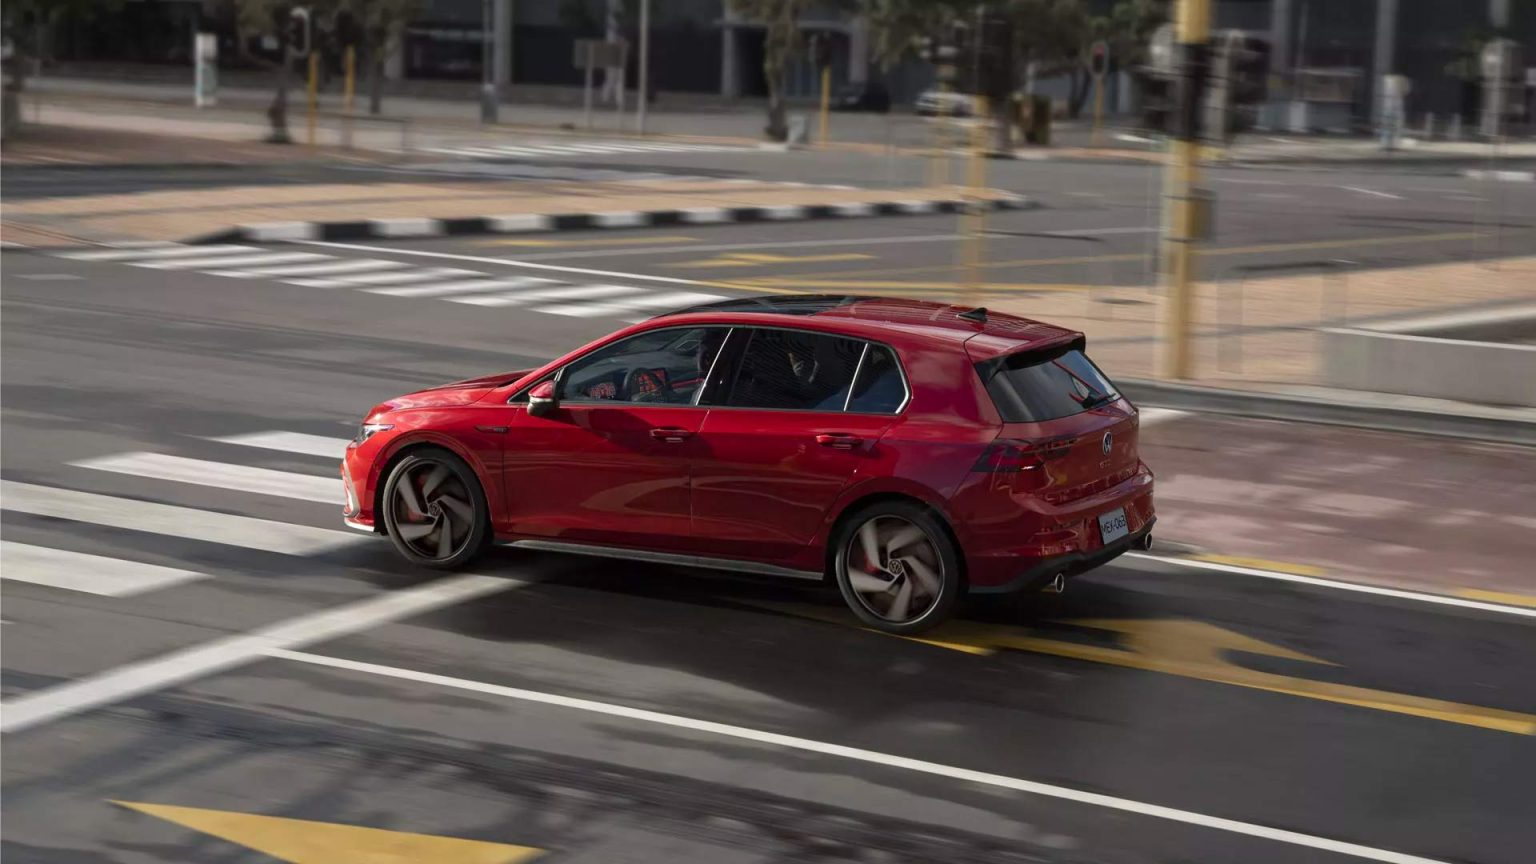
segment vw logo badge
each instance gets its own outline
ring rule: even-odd
[[[1113,432],[1106,432],[1103,437],[1101,445],[1101,450],[1104,455],[1109,455],[1113,446]]]

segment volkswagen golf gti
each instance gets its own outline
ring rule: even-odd
[[[734,299],[670,313],[618,331],[541,367],[466,380],[388,400],[370,410],[342,462],[346,525],[388,536],[401,555],[420,566],[461,568],[490,543],[834,582],[854,614],[871,627],[897,634],[919,633],[945,620],[962,594],[1061,590],[1066,579],[1151,542],[1153,475],[1137,454],[1138,412],[1086,356],[1084,334],[1045,323],[971,308],[908,300],[816,295]]]

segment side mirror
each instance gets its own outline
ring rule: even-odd
[[[558,406],[555,381],[551,379],[543,381],[535,385],[528,393],[528,412],[531,416],[540,417],[547,417],[554,413]]]

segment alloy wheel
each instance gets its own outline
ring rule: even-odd
[[[858,602],[870,613],[880,619],[898,624],[919,620],[928,614],[939,601],[945,578],[943,560],[929,535],[923,528],[900,516],[882,515],[867,520],[851,535],[843,555],[849,583]]]
[[[448,560],[462,551],[474,532],[476,514],[471,502],[473,498],[460,477],[446,464],[425,458],[400,475],[391,489],[390,528],[411,551],[422,558],[434,561]]]

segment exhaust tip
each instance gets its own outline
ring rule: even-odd
[[[1149,532],[1139,539],[1136,545],[1141,551],[1151,551],[1153,547],[1154,543],[1152,534]]]
[[[1041,588],[1042,592],[1052,594],[1060,594],[1064,592],[1065,586],[1065,575],[1062,573],[1057,573],[1046,585]]]

